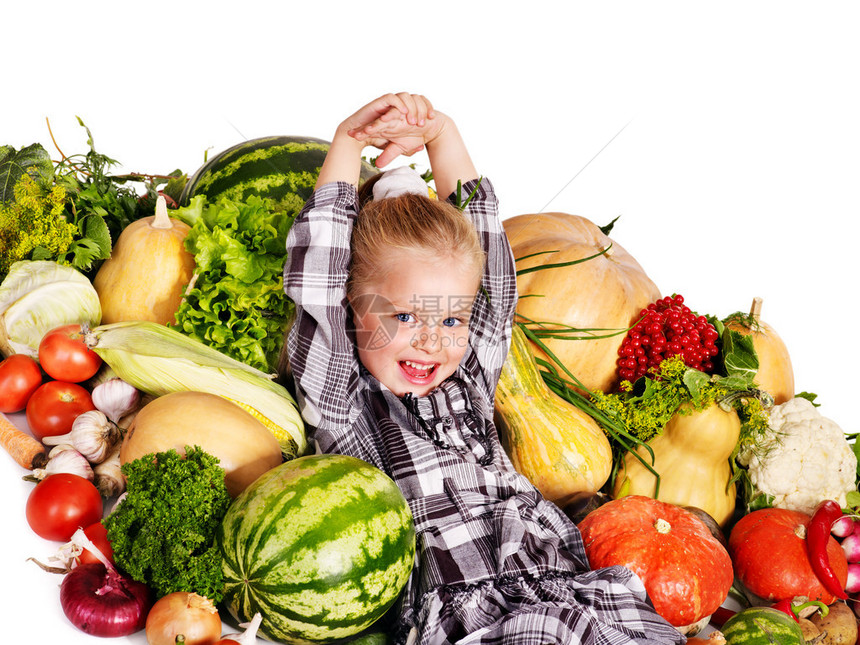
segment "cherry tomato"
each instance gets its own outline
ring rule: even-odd
[[[75,418],[84,412],[95,409],[90,393],[79,384],[58,381],[49,381],[39,386],[30,397],[26,406],[26,416],[27,422],[34,437],[40,441],[47,436],[63,435],[70,431]]]
[[[54,379],[67,382],[78,383],[91,378],[98,370],[102,363],[101,357],[85,345],[80,325],[76,324],[71,324],[58,327],[46,333],[40,342],[38,350],[39,362],[46,373]]]
[[[78,475],[67,473],[58,473],[46,477],[33,488],[26,503],[26,518],[32,530],[42,538],[57,541],[69,541],[73,533],[79,528],[86,527],[101,520],[103,513],[103,504],[101,496],[94,484],[85,478]]]
[[[42,373],[38,362],[29,356],[22,354],[13,354],[0,363],[0,412],[7,413],[17,412],[24,409],[29,398],[42,382]]]
[[[111,545],[107,537],[107,531],[100,520],[84,528],[84,533],[107,558],[113,563],[113,554]],[[97,557],[88,550],[84,549],[77,559],[80,564],[100,562]]]

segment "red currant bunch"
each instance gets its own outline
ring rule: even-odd
[[[662,360],[679,354],[687,366],[707,373],[713,370],[712,358],[719,352],[716,343],[718,333],[713,325],[703,316],[697,315],[685,306],[681,294],[659,299],[640,312],[640,320],[628,333],[618,350],[617,373],[620,378],[631,382],[648,373],[655,373]]]

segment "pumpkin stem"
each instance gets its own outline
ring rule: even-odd
[[[658,518],[654,524],[654,526],[658,533],[665,534],[669,533],[671,529],[670,523],[666,520],[662,518]]]
[[[155,210],[155,217],[151,225],[152,228],[163,229],[169,229],[173,227],[168,214],[166,202],[164,196],[160,195],[157,198]]]
[[[761,297],[754,297],[751,306],[750,313],[750,317],[758,323],[760,322],[760,315],[763,301]]]

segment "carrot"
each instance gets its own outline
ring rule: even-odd
[[[0,444],[13,458],[18,464],[27,469],[42,468],[47,462],[47,455],[45,447],[33,437],[19,429],[1,413],[0,415]]]

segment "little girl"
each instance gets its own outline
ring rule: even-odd
[[[685,643],[684,637],[654,612],[640,579],[624,567],[590,571],[579,532],[570,520],[515,471],[500,444],[492,419],[495,387],[508,350],[517,296],[513,258],[499,219],[492,183],[478,176],[454,123],[420,95],[383,95],[357,111],[337,128],[314,192],[290,230],[284,280],[286,292],[296,303],[297,317],[288,339],[290,362],[304,418],[318,452],[355,455],[385,471],[399,486],[412,508],[417,533],[417,563],[389,626],[394,643],[532,645],[584,643]],[[362,152],[367,144],[383,150],[376,163],[382,168],[400,154],[408,156],[426,147],[438,195],[448,201],[429,199],[425,182],[408,168],[385,173],[372,185],[373,197],[359,210],[358,184]]]

